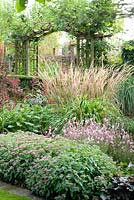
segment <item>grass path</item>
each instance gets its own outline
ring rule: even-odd
[[[11,193],[5,190],[0,189],[0,200],[31,200],[31,198],[26,198],[28,197],[21,196],[14,194]]]

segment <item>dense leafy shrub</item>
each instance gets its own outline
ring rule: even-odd
[[[27,104],[18,104],[15,108],[11,109],[6,108],[6,107],[0,111],[2,117],[0,117],[0,130],[2,130],[3,125],[5,130],[13,131],[13,132],[18,130],[29,131],[37,133],[44,133],[47,131],[51,128],[52,132],[57,134],[61,133],[63,127],[68,121],[69,120],[76,119],[76,121],[84,121],[84,120],[92,118],[97,122],[103,123],[104,119],[104,118],[108,118],[113,124],[121,116],[120,112],[118,110],[113,104],[108,102],[109,101],[99,99],[91,100],[90,101],[85,98],[81,98],[83,99],[76,99],[74,102],[63,105],[58,106],[54,105],[46,105],[45,107],[38,105],[31,105],[34,104],[32,100]],[[38,99],[39,102],[42,102],[42,99]]]
[[[76,122],[69,122],[64,129],[64,135],[70,139],[81,140],[85,139],[89,141],[89,143],[96,144],[100,146],[102,150],[114,158],[114,160],[118,161],[130,162],[134,162],[134,143],[132,139],[128,133],[124,131],[124,129],[118,124],[115,126],[109,126],[109,121],[106,120],[104,125],[95,122],[94,120],[90,120],[85,122],[84,125]]]
[[[32,134],[28,133],[18,132],[17,134],[13,134],[3,135],[0,136],[1,140],[0,147],[0,178],[6,181],[14,183],[24,184],[25,178],[25,174],[26,170],[30,167],[34,159],[35,159],[42,155],[43,151],[42,144],[44,145],[49,143],[51,141],[49,139],[45,140],[43,136],[42,137]]]
[[[121,84],[120,84],[117,94],[117,99],[120,107],[124,114],[127,115],[133,116],[134,114],[134,77],[132,77],[134,76],[130,77],[125,81]]]
[[[7,108],[2,109],[1,111],[1,115],[3,116],[2,120],[0,120],[0,131],[2,128],[2,122],[4,119],[4,130],[7,131],[12,131],[14,132],[18,130],[30,131],[38,133],[40,132],[41,134],[44,129],[42,120],[43,118],[43,114],[44,110],[43,107],[37,105],[33,106],[31,106],[27,104],[22,105],[18,104],[16,107],[10,110]]]
[[[38,153],[40,155],[43,150],[43,148],[41,152],[41,148],[42,140],[39,142],[39,141],[41,138],[39,136],[37,137],[32,134],[28,133],[24,134],[23,132],[20,132],[16,134],[1,135],[0,138],[1,138],[0,147],[0,178],[6,181],[14,183],[18,182],[20,184],[24,184],[25,176],[25,172],[31,165],[31,164],[36,157],[38,157]],[[44,147],[49,141],[49,139],[43,141]],[[38,144],[39,143],[40,143],[39,147]],[[37,150],[38,148],[38,152]]]
[[[97,146],[91,146],[87,143],[80,143],[66,139],[61,137],[53,138],[48,138],[44,136],[35,135],[30,133],[19,132],[15,134],[1,135],[0,138],[0,178],[7,181],[20,184],[27,185],[30,190],[39,195],[45,197],[45,199],[84,199],[82,200],[91,199],[95,195],[99,194],[101,189],[109,184],[109,179],[113,174],[116,170],[115,166],[111,158],[101,152]]]
[[[50,129],[57,133],[60,133],[61,130],[67,121],[69,116],[69,114],[68,112],[67,114],[65,109],[61,107],[57,108],[56,106],[52,106],[50,105],[43,107],[39,105],[32,105],[32,106],[29,104],[18,104],[15,108],[11,109],[5,107],[5,108],[0,110],[1,115],[0,118],[0,130],[1,132],[3,128],[6,131],[10,131],[14,132],[18,130],[29,131],[42,134],[43,133],[44,134]]]
[[[8,69],[4,66],[0,66],[0,107],[2,107],[6,104],[11,100],[13,101],[14,105],[16,105],[18,100],[19,100],[25,97],[25,93],[20,86],[20,79],[17,77],[11,77],[7,75],[8,73]]]

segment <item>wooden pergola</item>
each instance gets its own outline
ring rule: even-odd
[[[28,75],[37,75],[39,67],[38,56],[39,51],[38,50],[38,43],[40,39],[41,38],[45,36],[54,32],[53,25],[49,23],[48,22],[45,26],[45,27],[38,31],[34,30],[32,32],[25,35],[13,35],[15,52],[14,58],[12,63],[12,67],[15,74]],[[96,39],[100,39],[101,40],[106,37],[110,37],[113,35],[109,34],[104,35],[102,34],[96,33],[89,39],[86,33],[82,32],[78,32],[77,35],[73,35],[77,38],[77,63],[79,66],[80,61],[79,57],[83,55],[82,48],[84,47],[81,45],[83,40],[85,40],[86,38],[87,43],[90,39],[91,47],[90,51],[86,52],[87,53],[91,55],[90,58],[90,66],[93,65],[94,65],[94,42]],[[55,30],[58,31],[63,31],[68,32],[70,31],[70,27],[67,27],[66,30]],[[88,54],[87,57],[89,56]]]
[[[23,36],[21,35],[13,35],[14,42],[14,46],[15,52],[14,57],[12,61],[12,67],[15,74],[29,75],[33,74],[37,74],[38,72],[39,63],[38,62],[38,43],[41,37],[42,37],[54,32],[54,31],[51,30],[50,25],[51,24],[47,24],[47,26],[38,31],[34,31],[31,33]]]

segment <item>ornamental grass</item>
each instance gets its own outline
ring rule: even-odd
[[[99,98],[105,96],[105,98],[113,99],[115,96],[117,89],[118,86],[122,81],[127,79],[127,78],[131,73],[132,68],[123,66],[123,67],[118,68],[112,67],[99,67],[86,69],[78,68],[73,68],[73,67],[62,69],[61,67],[54,69],[53,67],[52,69],[47,67],[47,68],[42,71],[39,72],[39,75],[42,80],[42,85],[44,92],[47,97],[49,101],[53,101],[58,104],[64,104],[70,101],[73,101],[76,97],[80,97],[85,96],[89,99]]]

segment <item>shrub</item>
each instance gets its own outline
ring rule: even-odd
[[[44,125],[42,119],[43,121],[43,113],[45,109],[42,107],[37,105],[31,106],[27,104],[21,105],[23,104],[17,104],[15,108],[10,108],[10,109],[5,107],[4,109],[0,110],[0,113],[1,111],[3,117],[0,121],[0,129],[1,131],[3,125],[5,131],[10,131],[14,132],[18,130],[31,131],[37,133],[42,133],[44,130]]]
[[[8,182],[16,183],[20,184],[24,184],[25,180],[25,175],[26,171],[31,165],[34,159],[42,154],[41,146],[42,142],[38,140],[43,139],[30,133],[25,133],[20,131],[16,134],[0,135],[1,140],[0,145],[0,178]],[[49,138],[48,140],[43,140],[44,147],[49,141]],[[38,143],[40,143],[39,147]]]
[[[40,72],[40,79],[41,77],[43,83],[42,85],[44,89],[44,92],[48,99],[48,100],[52,100],[56,102],[58,104],[64,104],[82,96],[82,97],[86,95],[89,99],[105,96],[113,100],[113,97],[115,94],[118,84],[128,77],[128,74],[130,74],[131,69],[121,68],[123,69],[105,68],[102,67],[98,68],[92,68],[86,69],[76,68],[72,68],[64,70],[60,69],[55,72],[53,76],[50,74],[50,70],[44,70],[44,72]]]
[[[0,107],[2,107],[6,104],[11,100],[12,100],[15,106],[17,104],[17,100],[25,96],[25,94],[21,89],[19,85],[20,81],[20,79],[18,78],[13,77],[9,77],[7,76],[8,72],[7,68],[0,66]]]
[[[66,113],[64,108],[60,107],[59,108],[50,105],[43,107],[39,105],[32,105],[32,106],[28,104],[17,104],[15,108],[14,107],[9,109],[9,108],[4,107],[4,109],[1,109],[0,112],[1,113],[0,120],[0,131],[2,132],[3,128],[5,132],[9,131],[14,132],[18,130],[29,131],[36,133],[42,134],[46,134],[46,130],[48,132],[49,128],[50,129],[59,134],[61,131],[61,130],[65,124],[67,122],[69,113]]]
[[[101,189],[109,184],[109,178],[113,176],[113,173],[117,170],[111,158],[104,154],[100,150],[97,146],[91,146],[87,143],[80,143],[63,138],[62,137],[50,138],[29,133],[19,132],[15,134],[1,135],[0,138],[0,178],[7,181],[20,184],[27,185],[29,189],[33,191],[37,195],[43,196],[47,199],[90,199],[94,196],[99,194]]]
[[[101,150],[105,152],[114,158],[114,160],[122,162],[133,162],[134,160],[134,143],[132,139],[127,132],[126,133],[118,123],[116,126],[109,126],[109,121],[106,120],[105,124],[101,124],[97,123],[93,120],[89,120],[91,121],[86,121],[84,125],[82,125],[76,122],[69,122],[67,126],[64,129],[64,136],[69,138],[72,139],[81,140],[85,139],[89,141],[89,143],[98,144],[101,148]]]
[[[121,109],[125,115],[134,116],[134,77],[132,76],[130,77],[119,85],[118,91],[117,94],[117,98],[119,105]]]

